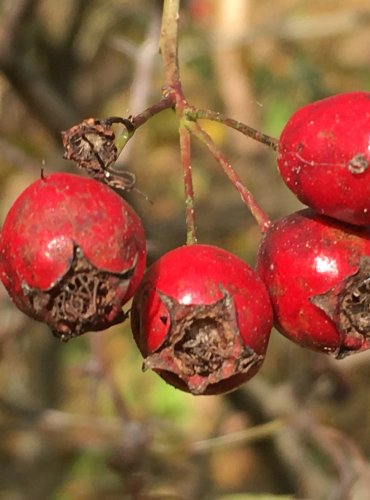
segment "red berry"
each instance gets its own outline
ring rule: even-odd
[[[102,330],[125,319],[121,306],[131,298],[141,279],[145,268],[145,237],[139,217],[127,203],[108,187],[92,179],[65,173],[55,173],[40,179],[30,185],[19,197],[10,209],[3,226],[0,241],[0,276],[15,304],[24,312],[34,318],[48,323],[54,334],[63,340],[67,340],[88,330]]]
[[[148,269],[139,288],[134,297],[131,313],[131,321],[134,338],[145,360],[144,367],[153,369],[165,380],[175,387],[194,394],[217,394],[232,390],[249,379],[259,370],[264,358],[272,326],[272,309],[266,288],[256,273],[239,258],[222,249],[207,245],[191,245],[177,248],[164,255]]]
[[[285,182],[303,203],[322,213],[351,224],[366,225],[370,223],[370,92],[353,92],[333,96],[310,104],[299,109],[289,120],[280,136],[278,148],[278,167]]]
[[[324,352],[332,352],[338,357],[370,348],[370,228],[354,226],[320,215],[308,208],[281,219],[274,223],[263,237],[258,255],[257,270],[269,290],[275,314],[276,328],[287,337],[305,347]]]

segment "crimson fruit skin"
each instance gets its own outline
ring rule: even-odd
[[[275,325],[280,332],[303,347],[326,353],[332,353],[338,358],[370,348],[370,283],[369,279],[370,267],[370,228],[350,225],[319,214],[308,208],[289,215],[273,223],[263,236],[258,253],[256,269],[268,288],[274,310]]]
[[[92,179],[67,173],[52,173],[35,181],[22,192],[11,208],[4,222],[0,239],[0,276],[10,296],[19,309],[35,319],[48,323],[54,334],[65,340],[89,330],[102,330],[124,319],[122,307],[133,295],[144,273],[146,256],[145,237],[140,219],[133,209],[118,195],[108,187]]]
[[[370,92],[351,92],[336,95],[317,101],[302,107],[291,116],[284,128],[278,141],[278,168],[284,181],[301,202],[321,213],[352,224],[361,225],[370,225]]]
[[[264,359],[272,327],[273,313],[266,287],[254,271],[240,259],[226,250],[211,245],[195,244],[176,248],[165,254],[148,269],[134,297],[131,312],[131,325],[134,338],[144,358],[144,368],[153,369],[168,383],[179,389],[197,395],[219,394],[233,390],[256,374]]]

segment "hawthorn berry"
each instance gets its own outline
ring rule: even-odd
[[[370,225],[370,92],[352,92],[340,94],[314,102],[303,107],[293,114],[282,131],[278,144],[278,167],[281,175],[287,185],[296,195],[300,201],[319,212],[351,224],[362,225]]]
[[[318,214],[311,209],[304,209],[281,219],[272,224],[262,239],[257,258],[257,271],[265,283],[269,291],[275,315],[276,328],[287,337],[304,347],[323,352],[331,353],[340,358],[352,353],[365,350],[370,347],[370,229],[337,221],[329,217]]]
[[[117,194],[107,186],[95,180],[66,173],[54,173],[38,179],[23,191],[11,208],[5,220],[0,237],[0,276],[10,296],[19,309],[35,319],[45,322],[50,326],[54,334],[64,341],[90,330],[101,330],[126,319],[121,306],[132,297],[144,273],[146,253],[144,233],[140,219],[133,209]]]
[[[196,394],[219,394],[236,388],[255,374],[263,362],[272,326],[273,313],[266,287],[254,271],[238,257],[215,246],[197,244],[179,247],[165,254],[148,269],[134,297],[131,312],[131,324],[134,338],[144,358],[144,368],[155,370],[165,381],[179,389]]]

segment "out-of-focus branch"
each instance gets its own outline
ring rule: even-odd
[[[129,101],[127,106],[131,114],[135,114],[147,106],[149,97],[154,67],[156,58],[155,55],[159,52],[158,41],[160,30],[160,16],[158,11],[154,5],[153,11],[145,40],[139,47],[135,47],[124,40],[115,38],[111,42],[111,46],[118,50],[129,54],[135,64],[134,73],[132,81],[131,90]],[[135,135],[125,148],[117,163],[118,166],[129,160],[136,139]]]
[[[273,419],[284,418],[285,424],[280,431],[272,435],[270,441],[257,441],[256,446],[264,453],[264,458],[275,472],[288,492],[297,492],[305,498],[316,498],[324,492],[332,494],[336,489],[336,495],[324,497],[342,499],[350,497],[355,483],[359,480],[365,485],[370,485],[370,480],[368,464],[356,444],[344,433],[334,428],[321,424],[315,417],[314,413],[309,411],[295,396],[291,386],[287,384],[278,388],[273,387],[261,380],[253,380],[248,386],[226,396],[229,403],[239,411],[246,412],[253,423],[260,425]],[[323,463],[308,459],[312,454],[320,453],[325,455],[329,461],[329,467],[337,470],[335,475],[323,473]]]
[[[67,129],[74,123],[78,122],[80,118],[76,110],[71,107],[51,86],[49,82],[37,70],[24,60],[19,59],[17,55],[11,64],[5,66],[0,62],[0,68],[25,104],[31,109],[33,113],[47,128],[50,134],[60,141],[60,130]]]
[[[90,1],[82,0],[74,0],[74,8],[72,16],[68,24],[66,32],[61,44],[62,49],[61,52],[69,56],[74,55],[75,57],[74,43],[82,28],[86,19],[86,15],[94,2]]]
[[[224,103],[226,114],[237,117],[242,121],[259,128],[258,110],[249,72],[244,60],[244,54],[237,45],[218,43],[213,46],[212,56],[218,89]],[[226,40],[233,37],[248,34],[251,28],[251,0],[216,0],[215,5],[216,14],[213,25],[215,40]],[[257,154],[260,150],[259,145],[254,141],[245,141],[243,137],[230,134],[229,138],[233,149],[238,151],[239,156]]]
[[[216,449],[224,449],[230,446],[238,446],[253,443],[262,440],[274,437],[282,428],[284,425],[284,420],[276,419],[262,424],[253,426],[244,430],[192,443],[190,447],[191,452],[195,454],[207,453]]]
[[[112,370],[111,360],[105,356],[104,351],[105,342],[103,336],[95,335],[91,334],[89,337],[92,358],[91,362],[93,367],[91,374],[96,376],[97,379],[103,381],[106,385],[111,395],[111,399],[115,407],[116,412],[123,422],[128,423],[131,418],[129,410],[121,394]]]
[[[83,58],[76,42],[80,38],[81,32],[86,26],[87,16],[94,4],[94,1],[78,0],[74,0],[73,4],[68,16],[68,22],[65,26],[63,36],[55,40],[51,40],[50,33],[41,26],[35,31],[35,46],[44,59],[44,76],[51,84],[60,95],[72,105],[73,99],[71,93],[71,88],[74,82],[74,78],[77,70],[82,67],[84,63]]]
[[[241,45],[252,45],[258,42],[262,38],[266,38],[287,41],[302,41],[306,39],[316,39],[344,35],[347,33],[352,33],[357,29],[367,26],[370,22],[370,11],[351,8],[328,13],[304,15],[290,15],[288,18],[284,12],[282,18],[256,25],[246,33],[235,33],[221,39],[216,33],[212,38],[211,43],[224,46]]]
[[[4,29],[0,37],[0,69],[26,105],[31,108],[33,112],[48,129],[50,133],[59,139],[59,131],[78,121],[78,115],[71,105],[62,98],[43,74],[24,57],[22,44],[23,34],[34,15],[38,0],[15,0],[7,2],[3,22]]]
[[[8,0],[4,6],[5,14],[2,23],[2,31],[0,31],[0,63],[5,64],[9,63],[9,61],[15,54],[15,49],[17,44],[17,40],[24,26],[32,15],[35,8],[39,0]]]
[[[253,426],[261,426],[280,418],[282,414],[278,412],[273,412],[274,407],[273,403],[270,404],[270,397],[273,391],[269,385],[253,381],[246,386],[225,396],[227,401],[233,409],[247,414]],[[290,426],[286,420],[286,424],[279,431],[270,437],[272,439],[256,441],[254,445],[261,454],[268,470],[273,471],[271,476],[278,478],[278,487],[281,493],[299,492],[300,480],[299,474],[300,470],[295,466],[293,468],[289,457],[285,454],[281,454],[279,444],[282,440],[290,431]]]

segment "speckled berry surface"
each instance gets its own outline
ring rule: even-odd
[[[328,217],[319,215],[310,209],[304,209],[274,222],[263,238],[259,250],[257,262],[257,271],[268,288],[274,309],[276,326],[281,333],[302,346],[323,352],[330,352],[342,357],[348,354],[369,348],[370,324],[370,310],[369,306],[370,294],[369,269],[370,247],[370,229],[342,223]]]
[[[264,358],[272,325],[272,310],[266,287],[250,267],[235,255],[217,247],[199,244],[180,247],[168,252],[150,267],[134,297],[131,314],[132,331],[138,346],[145,359],[144,366],[155,370],[168,382],[181,389],[197,394],[211,394],[225,392],[235,388],[253,376],[258,370]]]
[[[288,187],[296,194],[300,201],[322,213],[352,224],[370,225],[370,92],[351,92],[337,95],[311,103],[297,110],[288,121],[281,134],[278,145],[278,167],[281,175]]]
[[[48,322],[58,333],[58,327],[50,317],[50,311],[55,305],[57,294],[63,292],[63,311],[58,311],[59,320],[64,315],[76,315],[77,332],[70,331],[70,336],[81,333],[86,329],[103,329],[114,323],[122,315],[121,307],[133,294],[144,272],[146,255],[144,231],[138,215],[123,199],[106,186],[92,179],[66,173],[54,173],[39,179],[26,188],[12,206],[3,224],[0,240],[0,276],[15,304],[24,312],[37,319]],[[98,303],[102,293],[109,294],[108,303]],[[90,316],[87,324],[83,325],[83,315]],[[101,314],[97,311],[101,305]],[[68,326],[73,329],[73,323]]]

